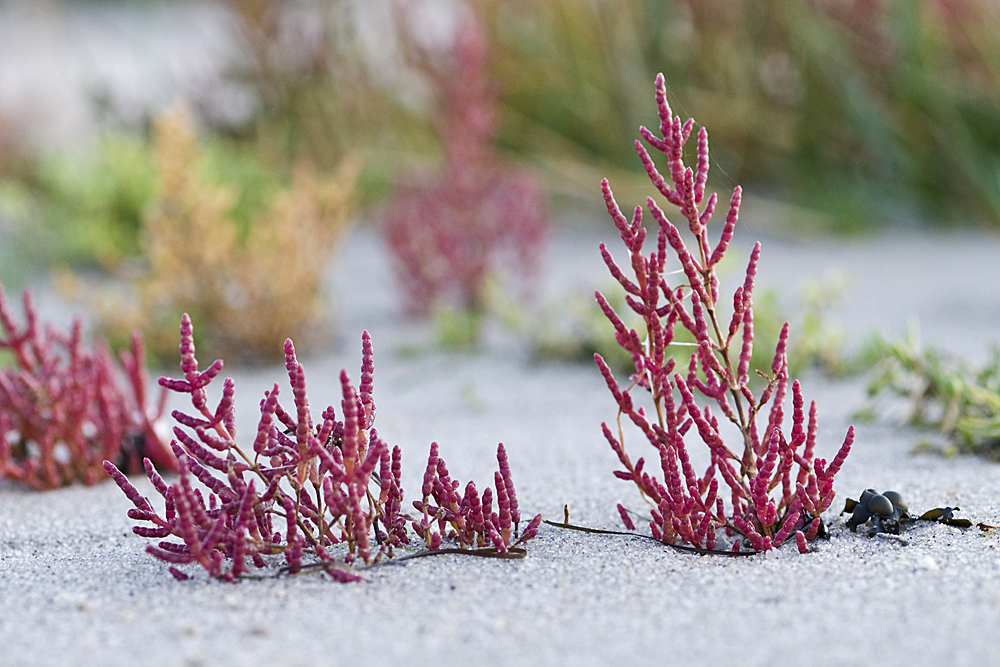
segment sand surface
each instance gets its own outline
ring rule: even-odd
[[[938,525],[922,525],[896,540],[851,534],[833,511],[826,516],[833,535],[804,557],[791,547],[744,559],[690,556],[639,539],[585,535],[544,526],[521,561],[495,561],[456,556],[421,559],[368,571],[369,583],[340,586],[318,575],[224,584],[197,572],[192,581],[176,582],[130,530],[129,503],[113,484],[37,494],[0,481],[0,663],[2,667],[100,665],[538,665],[674,664],[689,665],[985,665],[1000,662],[1000,537]],[[398,312],[391,273],[373,233],[360,229],[341,251],[329,279],[340,331],[337,345],[303,358],[313,408],[338,400],[337,375],[343,366],[358,375],[361,330],[371,330],[376,346],[375,398],[381,435],[404,449],[404,487],[413,493],[431,440],[437,440],[455,478],[486,483],[492,475],[496,442],[506,443],[523,511],[558,519],[567,503],[575,523],[619,529],[616,504],[644,510],[635,488],[611,476],[617,462],[598,426],[615,417],[615,404],[593,365],[533,364],[521,340],[492,330],[482,351],[462,356],[434,350],[427,327],[405,322]],[[8,109],[30,113],[46,136],[30,138],[43,145],[86,144],[95,127],[86,100],[93,93],[115,99],[126,123],[194,88],[216,86],[227,43],[216,10],[182,3],[177,22],[144,7],[109,15],[105,4],[52,17],[50,3],[19,3],[32,12],[0,24],[0,85]],[[1000,329],[1000,239],[972,234],[929,236],[898,230],[855,241],[792,242],[765,238],[758,283],[775,289],[791,313],[805,284],[845,277],[845,303],[830,315],[845,329],[849,348],[874,331],[900,336],[911,317],[919,320],[924,340],[981,360]],[[837,508],[867,487],[901,491],[914,509],[958,504],[972,520],[1000,525],[1000,467],[975,458],[910,454],[919,433],[884,422],[858,425],[857,445],[837,479]],[[603,239],[622,257],[605,220],[599,229],[556,236],[543,279],[543,305],[610,284],[595,247]],[[864,395],[864,380],[832,381],[810,374],[803,378],[806,397],[820,403],[820,454],[832,457]],[[252,430],[259,394],[285,375],[277,367],[227,370],[236,380],[243,438]],[[738,237],[726,295],[761,229],[750,220],[748,237]],[[70,311],[44,291],[38,293],[47,317],[65,323]],[[17,260],[0,240],[0,262]]]
[[[521,561],[498,561],[456,556],[421,559],[368,571],[369,583],[340,585],[317,575],[223,584],[192,568],[195,578],[180,583],[143,550],[148,541],[131,535],[127,500],[113,484],[36,494],[5,483],[0,488],[0,663],[7,666],[42,665],[561,664],[848,665],[991,664],[1000,653],[1000,537],[939,525],[921,525],[900,538],[870,538],[850,533],[834,511],[826,515],[833,535],[804,557],[790,545],[766,556],[732,559],[679,554],[646,540],[580,534],[544,526]],[[611,476],[617,460],[600,434],[599,422],[614,419],[615,405],[596,369],[589,365],[531,363],[521,341],[494,331],[480,352],[463,355],[434,350],[428,328],[405,322],[398,313],[391,274],[375,235],[360,229],[342,249],[329,279],[340,320],[337,346],[303,359],[313,408],[337,399],[339,368],[358,374],[361,329],[370,329],[376,346],[375,396],[380,434],[404,450],[404,489],[417,489],[430,440],[438,441],[455,479],[489,481],[498,440],[507,445],[523,512],[558,519],[567,503],[575,523],[619,529],[615,503],[644,510],[635,488]],[[765,239],[760,276],[792,308],[803,285],[838,270],[848,277],[847,303],[830,315],[848,331],[849,346],[877,328],[892,336],[904,332],[908,317],[919,317],[925,340],[982,357],[1000,322],[1000,240],[980,235],[935,236],[889,233],[865,240],[809,243]],[[867,487],[900,490],[914,509],[958,504],[972,520],[1000,524],[1000,467],[975,458],[911,454],[919,433],[884,422],[858,425],[857,445],[837,479],[835,509]],[[595,244],[609,234],[579,231],[555,236],[544,278],[543,302],[608,284]],[[820,403],[820,455],[833,456],[855,411],[864,404],[864,380],[833,381],[809,374],[803,378],[806,396]],[[257,397],[273,381],[286,382],[281,368],[227,369],[236,381],[243,438],[253,427]],[[751,243],[741,237],[732,254],[745,258]]]

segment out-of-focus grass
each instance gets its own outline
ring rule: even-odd
[[[943,454],[974,453],[992,460],[1000,460],[1000,347],[992,346],[986,365],[976,368],[969,360],[934,347],[921,347],[919,333],[914,323],[906,337],[893,340],[874,339],[872,348],[879,360],[868,388],[870,400],[862,414],[873,417],[879,412],[876,399],[888,394],[909,399],[909,408],[904,420],[913,426],[935,429],[948,439],[948,444],[938,450]]]
[[[142,140],[119,134],[110,134],[102,138],[92,155],[50,155],[39,158],[32,169],[22,173],[21,178],[6,181],[7,196],[31,210],[31,220],[21,219],[22,224],[13,232],[16,238],[37,260],[70,264],[97,263],[109,267],[117,265],[124,257],[138,253],[138,236],[144,209],[154,192],[155,173],[150,151]]]
[[[262,162],[289,170],[296,164],[306,161],[322,171],[334,171],[346,154],[362,156],[362,168],[356,185],[360,205],[375,207],[389,195],[398,170],[405,168],[418,155],[433,154],[435,147],[429,119],[410,108],[398,89],[385,85],[385,76],[375,72],[376,67],[366,59],[364,39],[359,33],[357,17],[363,4],[352,0],[324,0],[314,3],[289,3],[282,0],[224,0],[233,14],[235,36],[244,49],[244,59],[231,65],[228,77],[252,93],[258,110],[243,128],[226,128],[239,143],[255,152]],[[380,49],[392,52],[397,42],[392,24],[380,27]]]
[[[661,70],[678,111],[712,128],[713,158],[727,180],[823,209],[835,230],[854,231],[869,228],[877,220],[905,214],[940,221],[1000,225],[1000,30],[1000,7],[985,0],[867,2],[860,0],[789,3],[776,0],[623,0],[591,3],[572,0],[473,0],[491,21],[497,51],[496,70],[506,112],[502,144],[547,166],[552,180],[565,188],[581,187],[588,195],[601,175],[640,168],[629,148],[637,126],[656,116],[643,92]]]

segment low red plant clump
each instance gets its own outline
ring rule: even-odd
[[[129,472],[139,472],[144,456],[171,472],[178,467],[173,455],[157,435],[153,425],[163,412],[167,392],[162,392],[154,409],[146,406],[147,377],[141,335],[133,333],[131,349],[118,355],[125,377],[115,365],[107,346],[98,338],[92,351],[83,347],[81,318],[76,318],[68,334],[59,333],[51,326],[40,327],[30,288],[23,293],[24,327],[19,326],[0,284],[0,322],[4,335],[0,340],[0,349],[10,350],[16,366],[0,370],[0,476],[17,480],[37,489],[52,489],[78,482],[90,485],[106,480],[101,464],[109,458]]]
[[[198,563],[213,577],[233,581],[249,572],[248,560],[257,568],[267,567],[266,556],[284,556],[285,572],[323,571],[339,582],[361,581],[361,570],[393,556],[396,548],[409,543],[408,522],[430,549],[420,554],[451,552],[441,547],[444,538],[458,542],[458,549],[481,555],[505,554],[536,535],[542,517],[536,516],[518,537],[519,512],[503,444],[498,447],[497,512],[491,512],[493,491],[487,487],[479,498],[471,481],[464,495],[458,495],[459,481],[452,480],[434,442],[422,486],[422,500],[412,503],[421,514],[413,518],[404,512],[400,446],[390,448],[374,427],[376,410],[373,395],[374,353],[369,332],[363,333],[360,383],[354,386],[345,370],[341,372],[340,420],[333,406],[326,406],[318,423],[313,422],[304,371],[290,339],[284,343],[285,365],[295,409],[287,412],[279,401],[279,387],[276,382],[260,401],[260,416],[249,448],[236,442],[235,381],[226,377],[218,406],[209,408],[206,389],[224,367],[220,359],[201,372],[195,354],[192,322],[185,313],[181,327],[181,379],[159,378],[162,387],[190,395],[194,414],[173,411],[175,440],[170,443],[179,463],[180,479],[169,486],[148,458],[144,463],[147,476],[165,504],[158,512],[114,464],[106,460],[104,467],[135,507],[127,512],[130,518],[152,524],[131,529],[140,537],[173,538],[145,548],[150,554],[171,564],[170,571],[179,580],[191,576],[175,566]]]

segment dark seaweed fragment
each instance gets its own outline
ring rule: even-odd
[[[870,537],[880,533],[887,533],[897,535],[917,521],[930,521],[961,528],[969,528],[973,525],[970,520],[953,516],[956,512],[960,511],[960,507],[944,507],[932,509],[914,519],[908,512],[908,506],[899,493],[890,490],[880,494],[873,489],[866,489],[857,500],[848,498],[841,514],[851,513],[845,524],[852,532],[856,532],[857,527],[866,524],[870,526],[868,533]]]

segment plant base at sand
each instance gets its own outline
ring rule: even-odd
[[[0,284],[0,323],[4,332],[0,347],[12,353],[16,367],[0,369],[0,476],[15,479],[37,489],[51,489],[78,482],[90,485],[105,480],[100,463],[108,458],[130,472],[138,471],[145,456],[171,472],[177,468],[172,454],[159,439],[153,426],[163,411],[165,391],[154,409],[146,406],[147,373],[144,364],[142,338],[134,333],[130,350],[122,351],[119,357],[125,381],[102,340],[96,340],[93,351],[83,347],[81,319],[76,318],[68,334],[59,333],[50,324],[43,328],[37,317],[31,290],[24,291],[23,304],[26,322],[23,328],[19,326]]]
[[[413,503],[419,515],[412,517],[404,512],[400,447],[389,447],[374,428],[375,410],[373,395],[374,356],[370,336],[364,332],[360,384],[353,385],[346,371],[341,372],[340,420],[333,405],[326,407],[318,424],[312,420],[303,366],[298,362],[291,339],[284,343],[285,362],[295,410],[288,412],[280,405],[278,383],[264,395],[252,445],[247,449],[237,443],[234,409],[235,383],[227,377],[218,406],[209,409],[205,387],[222,371],[221,359],[199,372],[190,318],[184,314],[181,327],[182,379],[160,378],[162,387],[190,395],[194,414],[173,411],[175,440],[171,444],[178,461],[180,480],[168,486],[149,460],[144,461],[147,475],[164,502],[164,511],[158,511],[110,461],[103,465],[134,505],[128,516],[152,525],[132,527],[135,534],[156,539],[172,538],[147,547],[147,552],[171,564],[170,572],[181,580],[189,576],[175,566],[197,562],[213,576],[233,581],[253,567],[266,567],[268,556],[283,556],[288,572],[320,569],[342,583],[362,579],[359,569],[393,556],[397,548],[410,542],[407,523],[432,551],[440,549],[445,538],[465,548],[487,547],[501,554],[535,536],[542,517],[536,516],[518,536],[519,510],[504,447],[499,444],[495,491],[487,487],[480,497],[473,482],[463,487],[451,478],[436,443],[432,444],[422,486],[422,499]]]
[[[628,326],[599,291],[595,298],[615,328],[617,343],[630,354],[634,371],[626,388],[620,387],[610,367],[599,354],[594,357],[619,407],[615,430],[603,423],[604,434],[625,469],[614,472],[619,478],[632,481],[652,506],[650,528],[654,536],[669,544],[682,543],[715,550],[719,531],[742,537],[732,545],[738,551],[743,543],[756,551],[769,550],[794,537],[800,551],[824,529],[820,515],[832,505],[834,477],[848,456],[855,434],[852,426],[832,463],[815,456],[817,421],[815,401],[807,413],[799,381],[792,383],[792,428],[787,438],[782,429],[788,384],[788,323],[783,326],[763,388],[751,389],[751,362],[754,346],[753,289],[761,248],[759,242],[751,253],[743,284],[736,287],[728,323],[723,315],[716,267],[728,248],[738,217],[742,191],[736,187],[718,243],[711,245],[707,228],[718,201],[716,193],[706,197],[709,160],[707,129],[697,133],[697,166],[693,169],[684,164],[684,148],[695,125],[673,114],[667,102],[663,75],[656,82],[660,137],[644,127],[640,131],[647,143],[667,157],[670,183],[661,174],[641,141],[634,145],[653,185],[664,199],[678,209],[697,245],[689,250],[679,231],[651,196],[645,202],[657,225],[657,247],[648,255],[642,254],[647,232],[642,226],[642,208],[637,206],[630,222],[621,211],[606,179],[603,183],[604,202],[629,253],[629,277],[602,243],[600,247],[605,263],[624,291],[627,306],[643,319],[643,334]],[[626,450],[623,417],[632,423],[652,447],[662,478],[645,471],[645,457],[633,461]],[[686,447],[692,437],[700,440],[710,449],[710,464],[701,476],[695,472]],[[679,325],[689,331],[695,342],[688,360],[675,354],[674,330]],[[680,264],[681,283],[671,287],[667,267],[668,245]],[[741,437],[738,447],[724,441],[723,422],[730,422]],[[619,504],[620,515],[627,528],[635,528],[631,518]],[[633,392],[651,397],[651,405],[641,406]]]

